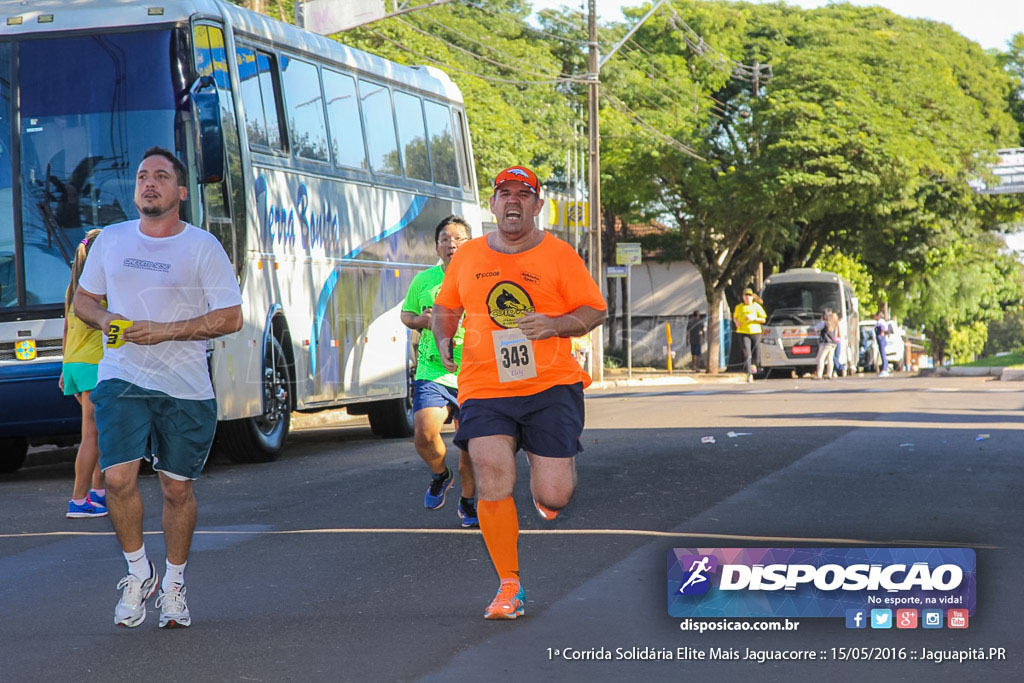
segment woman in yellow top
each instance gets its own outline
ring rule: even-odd
[[[63,342],[63,363],[60,387],[66,395],[74,395],[82,407],[81,439],[75,462],[75,479],[72,499],[68,502],[67,518],[106,517],[104,478],[98,467],[99,456],[98,435],[90,393],[96,387],[98,364],[103,355],[102,332],[89,327],[75,315],[72,303],[89,250],[101,230],[93,229],[88,232],[77,249],[71,270],[71,281],[66,293],[65,308],[65,330]]]
[[[742,303],[736,305],[733,312],[733,318],[736,328],[736,334],[742,342],[744,355],[744,370],[747,382],[752,382],[754,373],[756,374],[761,333],[761,327],[766,321],[766,313],[761,304],[762,300],[749,287],[742,292]]]

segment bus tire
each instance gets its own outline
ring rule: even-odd
[[[412,346],[409,350],[406,378],[406,397],[367,404],[367,413],[372,433],[380,438],[407,438],[414,435],[413,386],[413,380],[416,370],[416,352]]]
[[[291,402],[291,375],[286,355],[280,341],[271,336],[271,346],[263,370],[263,397],[264,413],[253,417],[221,422],[218,428],[217,441],[219,450],[232,461],[238,463],[251,463],[270,462],[276,460],[284,450],[290,428]]]
[[[22,467],[27,456],[28,444],[26,439],[18,437],[0,438],[0,474],[7,474],[15,472]]]
[[[369,409],[367,414],[369,419],[372,433],[377,436],[384,438],[407,438],[414,435],[414,423],[411,392],[407,397],[374,403]]]

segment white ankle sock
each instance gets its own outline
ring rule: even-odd
[[[125,559],[127,560],[129,572],[141,581],[147,580],[150,576],[150,568],[144,544],[138,550],[131,552],[124,552]]]
[[[166,562],[166,571],[163,579],[161,588],[165,592],[169,590],[172,584],[184,584],[184,572],[187,562],[177,565],[171,563],[169,559]]]

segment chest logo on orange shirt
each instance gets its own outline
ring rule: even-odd
[[[487,304],[490,318],[499,326],[506,329],[516,327],[519,318],[526,314],[535,312],[535,308],[531,298],[523,288],[515,282],[503,281],[496,284],[490,291],[487,297]]]

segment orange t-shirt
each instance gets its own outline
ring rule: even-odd
[[[500,382],[492,332],[516,327],[518,318],[527,313],[537,312],[553,317],[562,315],[585,305],[603,311],[606,305],[601,293],[582,260],[570,245],[546,233],[538,246],[517,254],[504,254],[489,248],[486,236],[474,239],[462,245],[447,268],[442,286],[434,303],[453,309],[465,310],[463,355],[459,376],[459,400],[533,395],[557,385],[567,385],[581,382],[588,387],[592,380],[571,356],[571,338],[554,337],[531,341],[536,377]]]

